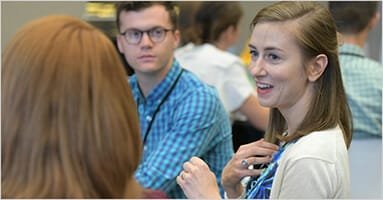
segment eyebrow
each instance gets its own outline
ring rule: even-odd
[[[266,47],[265,50],[266,51],[276,50],[279,51],[284,51],[282,49],[275,47]],[[253,49],[257,49],[254,45],[250,44],[249,45],[248,44],[249,48]]]
[[[161,26],[157,26],[159,25],[152,27],[148,29],[144,30],[137,28],[133,28],[135,27],[125,29],[124,33],[125,32],[130,31],[137,31],[144,32],[159,28],[167,29]]]

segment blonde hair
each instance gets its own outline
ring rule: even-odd
[[[335,23],[329,11],[323,6],[314,2],[290,2],[284,1],[272,5],[263,9],[256,15],[251,24],[252,27],[259,23],[272,22],[294,22],[295,28],[296,40],[301,49],[305,62],[315,57],[320,54],[325,54],[328,59],[328,64],[325,70],[319,79],[315,82],[314,97],[311,103],[307,114],[295,133],[288,137],[282,137],[281,134],[286,128],[286,122],[277,108],[271,108],[270,121],[265,137],[268,141],[275,142],[279,139],[291,141],[315,131],[325,130],[339,125],[343,132],[346,146],[349,147],[352,137],[352,126],[351,113],[348,104],[343,85],[338,57],[338,45],[336,28]]]
[[[62,15],[52,15],[35,20],[23,27],[6,47],[2,56],[2,191],[2,198],[111,198],[140,197],[141,193],[134,180],[133,175],[141,159],[141,143],[137,111],[131,91],[126,79],[123,66],[112,42],[99,31],[90,25],[76,18]],[[129,184],[133,184],[135,191],[131,190]]]

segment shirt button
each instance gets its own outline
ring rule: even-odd
[[[148,115],[147,117],[146,115],[146,120],[150,122],[152,119],[152,117]]]
[[[144,149],[145,152],[147,150],[147,146],[144,146],[143,150]]]

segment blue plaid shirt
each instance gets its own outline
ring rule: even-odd
[[[206,161],[212,171],[216,175],[221,191],[221,195],[223,195],[223,190],[221,184],[221,174],[224,167],[231,158],[233,153],[231,130],[230,120],[223,107],[215,89],[205,84],[201,81],[193,74],[184,69],[183,73],[169,97],[162,105],[154,120],[151,128],[144,145],[144,149],[142,161],[137,170],[135,175],[137,180],[143,187],[162,191],[166,192],[169,198],[186,198],[182,190],[176,183],[176,177],[182,169],[183,163],[188,160],[193,156],[197,156]],[[140,91],[135,74],[130,78],[130,82],[139,113],[141,132],[143,139],[154,111],[166,94],[182,69],[176,59],[167,75],[148,95],[146,100]]]
[[[362,49],[358,46],[347,44],[343,44],[339,50],[340,63],[343,81],[351,111],[353,116],[354,130],[353,134],[354,138],[377,137],[381,137],[382,129],[381,121],[382,109],[382,82],[383,72],[382,65],[375,61],[365,57]]]

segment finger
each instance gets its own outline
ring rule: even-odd
[[[264,140],[258,142],[260,143],[259,145],[264,148],[267,149],[268,149],[272,150],[277,151],[279,150],[279,146],[275,144],[268,142]]]
[[[195,164],[196,163],[203,162],[203,160],[198,157],[194,156],[190,159],[191,164],[192,163]]]
[[[192,163],[194,167],[203,168],[209,168],[207,164],[201,159],[197,157],[192,157],[190,161],[191,165]]]
[[[184,181],[182,177],[180,176],[182,175],[180,175],[176,177],[176,181],[178,185],[180,185],[181,188],[183,188]]]
[[[243,177],[250,176],[257,176],[261,174],[265,169],[249,169],[244,172],[243,173]]]
[[[270,156],[264,156],[260,157],[250,157],[246,159],[247,163],[250,165],[261,164],[270,163],[272,161],[272,157]]]
[[[193,164],[190,162],[185,162],[183,166],[183,170],[187,173],[191,172],[193,169],[194,168],[195,168],[194,164]]]
[[[252,156],[264,156],[271,155],[277,151],[278,151],[279,147],[277,145],[273,144],[263,141],[258,141],[256,142],[255,142],[240,146],[240,147],[236,153],[236,155],[240,158],[246,158]]]
[[[243,159],[241,160],[241,164],[244,168],[248,168],[249,166],[249,162],[248,164],[247,159]]]

